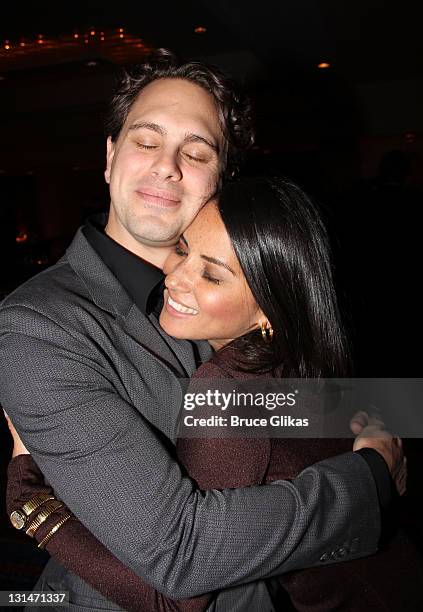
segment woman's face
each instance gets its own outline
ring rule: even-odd
[[[165,279],[164,305],[160,317],[160,324],[168,334],[177,338],[190,339],[207,339],[216,351],[232,340],[259,326],[265,317],[257,305],[248,286],[232,247],[229,237],[214,202],[209,202],[202,209],[183,235],[164,265]]]

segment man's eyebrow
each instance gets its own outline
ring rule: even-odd
[[[130,131],[135,130],[141,129],[143,128],[151,130],[163,136],[166,133],[164,128],[161,126],[155,123],[142,121],[135,121],[129,128]]]
[[[197,134],[191,133],[189,133],[185,135],[185,142],[196,142],[203,143],[210,147],[211,148],[217,153],[219,153],[219,146],[215,143],[204,137]]]
[[[232,268],[229,265],[222,261],[213,257],[212,257],[205,255],[201,255],[201,258],[205,260],[210,263],[223,267],[229,271],[235,276],[236,276],[236,274]]]

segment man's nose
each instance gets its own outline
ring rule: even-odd
[[[178,156],[176,151],[164,150],[164,149],[158,152],[157,156],[153,162],[151,168],[151,173],[158,178],[165,180],[179,181],[182,177],[182,174],[178,162]]]

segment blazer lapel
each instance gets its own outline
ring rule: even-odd
[[[180,363],[184,370],[184,376],[188,378],[191,377],[197,366],[195,359],[195,355],[193,347],[189,341],[176,339],[168,335],[161,327],[155,315],[151,313],[148,317],[151,323],[157,332]]]
[[[89,290],[93,301],[99,306],[121,320],[123,329],[137,342],[146,347],[180,376],[190,378],[196,367],[194,349],[189,342],[172,338],[163,331],[154,315],[144,315],[137,307],[116,278],[90,245],[80,229],[67,251],[66,255],[73,268]]]
[[[197,367],[210,359],[213,353],[213,349],[207,341],[196,341],[195,343],[197,350],[199,358],[199,362],[197,365]]]
[[[128,314],[122,319],[121,323],[123,331],[128,334],[139,344],[145,347],[163,363],[169,367],[173,373],[183,377],[189,376],[178,358],[165,340],[163,336],[144,314],[133,304]]]

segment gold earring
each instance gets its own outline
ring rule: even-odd
[[[265,342],[269,343],[273,340],[274,331],[269,321],[263,321],[260,326],[262,336]]]

